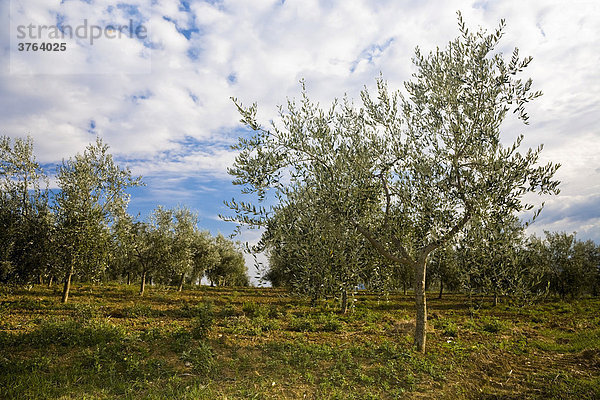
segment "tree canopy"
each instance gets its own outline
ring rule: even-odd
[[[405,92],[390,91],[383,78],[378,79],[376,95],[372,96],[366,88],[361,93],[361,103],[358,107],[347,97],[325,109],[310,99],[303,81],[301,101],[288,100],[286,107],[279,107],[278,121],[265,128],[257,121],[257,104],[247,107],[234,99],[245,125],[255,133],[249,138],[241,138],[236,147],[240,152],[230,172],[245,193],[255,193],[263,201],[269,189],[275,191],[276,205],[271,209],[233,200],[229,204],[236,213],[235,221],[254,226],[264,225],[274,215],[273,211],[295,201],[294,193],[309,193],[322,207],[323,215],[345,229],[352,229],[361,234],[383,256],[391,262],[405,265],[414,270],[417,317],[415,343],[419,350],[424,351],[426,326],[425,273],[428,256],[466,228],[472,219],[485,220],[533,209],[534,205],[522,201],[526,193],[554,194],[558,192],[558,181],[552,179],[558,164],[537,165],[542,147],[521,152],[522,134],[509,146],[503,144],[500,136],[502,123],[511,109],[524,123],[528,120],[524,105],[541,95],[540,91],[532,92],[532,79],[524,80],[518,77],[531,61],[531,56],[521,59],[517,48],[507,62],[495,49],[503,34],[504,20],[492,34],[485,31],[469,32],[459,13],[458,19],[460,36],[441,49],[424,56],[417,47],[413,60],[416,70],[411,80],[405,83]]]

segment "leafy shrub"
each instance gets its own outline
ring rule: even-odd
[[[131,318],[150,317],[160,314],[154,310],[153,310],[151,306],[143,304],[137,304],[130,307],[123,308],[123,314],[127,317]]]
[[[75,345],[90,346],[112,342],[120,342],[126,338],[126,334],[123,327],[104,321],[97,321],[84,323],[70,319],[63,321],[45,321],[36,329],[30,333],[26,333],[20,336],[17,341],[24,342],[29,344],[34,347],[41,347],[50,345],[69,346]]]
[[[441,319],[434,320],[434,325],[436,329],[441,330],[443,335],[447,337],[457,337],[458,335],[458,328],[456,324],[448,319],[440,318]]]
[[[208,344],[204,342],[200,342],[198,345],[188,351],[184,351],[181,357],[184,362],[189,363],[189,366],[193,368],[193,370],[201,374],[206,375],[211,372],[214,366],[214,358],[212,348]]]
[[[311,319],[302,317],[303,318],[294,318],[290,321],[289,326],[289,330],[299,332],[313,332],[317,330],[314,323]]]
[[[191,331],[193,339],[205,339],[208,335],[212,327],[214,320],[214,316],[212,306],[208,304],[204,304],[206,305],[197,308],[195,317],[192,321],[192,327]]]
[[[242,307],[242,310],[246,316],[251,317],[265,316],[267,314],[267,310],[263,307],[256,303],[252,302],[245,302]]]
[[[499,319],[495,317],[485,317],[480,321],[482,322],[481,329],[486,332],[491,333],[497,333],[502,331],[507,328],[506,327],[505,323]]]

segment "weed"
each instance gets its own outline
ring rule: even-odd
[[[291,319],[287,328],[291,331],[302,332],[313,332],[317,330],[314,323],[311,319],[304,317],[296,318]]]
[[[203,375],[208,375],[212,371],[214,364],[214,360],[212,348],[206,343],[202,341],[191,349],[183,352],[181,359],[185,362],[187,366],[191,367],[194,371]]]
[[[243,302],[242,310],[246,316],[251,317],[265,316],[267,314],[267,310],[265,308],[254,302],[245,302],[244,304]]]
[[[63,308],[72,311],[72,315],[74,319],[82,321],[87,321],[100,315],[98,307],[91,304],[74,303],[63,304]]]
[[[185,318],[192,318],[205,315],[207,310],[210,310],[211,313],[213,313],[213,302],[202,302],[204,303],[194,304],[185,303],[175,314],[178,316]]]
[[[130,307],[123,308],[123,313],[126,317],[131,318],[150,317],[157,316],[160,314],[158,310],[154,310],[151,306],[144,304],[137,304]]]
[[[212,327],[214,320],[214,316],[212,306],[206,303],[205,305],[196,309],[196,315],[192,321],[192,327],[191,331],[194,339],[205,339],[208,335]]]
[[[507,324],[503,321],[495,317],[486,317],[481,317],[481,329],[485,332],[491,333],[493,334],[501,332],[507,328]]]
[[[35,330],[30,333],[23,334],[14,341],[17,343],[25,343],[35,348],[45,347],[50,345],[65,346],[91,346],[113,342],[120,342],[125,338],[126,334],[124,329],[120,326],[104,321],[92,321],[85,323],[70,319],[63,321],[45,321]]]
[[[224,318],[231,317],[239,315],[238,311],[230,304],[225,304],[221,309],[218,314],[218,316]]]
[[[443,318],[441,318],[434,320],[433,324],[436,329],[441,330],[443,336],[448,337],[458,337],[458,327],[455,323],[450,320]]]
[[[193,339],[192,333],[186,329],[179,327],[170,333],[169,340],[170,348],[174,351],[178,353],[182,352],[190,347]]]

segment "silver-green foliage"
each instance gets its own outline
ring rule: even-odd
[[[65,276],[65,287],[63,295],[63,302],[67,301],[71,277],[75,274],[91,279],[97,279],[106,267],[111,238],[109,227],[120,216],[126,213],[129,196],[125,191],[129,188],[140,184],[142,178],[135,178],[128,169],[124,169],[117,165],[108,151],[108,146],[103,143],[101,139],[97,139],[95,143],[88,146],[83,153],[63,162],[58,171],[57,178],[60,191],[56,194],[54,207],[58,226],[63,260],[63,272]]]
[[[3,135],[0,139],[0,281],[8,281],[24,283],[47,277],[53,257],[53,225],[54,221],[48,204],[48,178],[34,156],[32,138],[12,140]]]
[[[326,111],[310,100],[303,86],[300,102],[289,100],[286,108],[280,107],[278,122],[265,129],[256,119],[257,105],[245,107],[235,100],[243,121],[255,134],[249,138],[241,138],[236,148],[241,151],[230,171],[245,193],[254,193],[264,200],[268,189],[274,189],[280,204],[286,204],[289,194],[310,187],[338,224],[358,230],[386,259],[414,268],[417,309],[416,345],[424,350],[426,318],[424,287],[427,257],[434,250],[442,246],[466,227],[472,218],[487,218],[490,214],[505,215],[534,208],[521,200],[526,193],[557,193],[558,182],[552,179],[558,164],[537,165],[542,146],[520,153],[521,136],[510,146],[503,145],[500,138],[501,125],[511,108],[522,121],[527,122],[526,104],[542,94],[531,91],[532,81],[517,77],[531,61],[530,57],[521,60],[516,49],[507,62],[495,49],[503,34],[504,22],[493,32],[469,32],[459,15],[460,36],[443,48],[424,56],[418,48],[413,59],[416,69],[412,79],[405,83],[406,94],[390,92],[384,79],[377,80],[377,92],[375,98],[365,89],[361,94],[361,106],[356,106],[349,100],[336,101]],[[271,214],[250,204],[232,201],[230,205],[237,214],[237,222],[253,225],[262,224]]]

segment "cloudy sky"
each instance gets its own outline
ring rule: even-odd
[[[460,9],[469,27],[493,29],[503,17],[508,25],[500,50],[509,55],[515,46],[535,59],[526,73],[534,79],[534,90],[542,90],[545,95],[529,107],[530,125],[505,124],[506,139],[525,133],[525,147],[544,143],[543,160],[560,162],[561,195],[546,200],[546,207],[531,230],[538,233],[546,229],[578,233],[578,238],[600,240],[600,9],[598,1],[473,1],[235,0],[231,1],[167,0],[14,0],[1,2],[0,71],[0,134],[15,137],[33,136],[38,158],[50,171],[62,160],[79,152],[98,135],[104,139],[120,162],[143,176],[147,186],[135,191],[130,209],[144,217],[157,205],[188,205],[199,213],[202,227],[229,235],[235,226],[218,220],[218,213],[228,213],[222,202],[239,194],[225,171],[236,155],[228,148],[243,131],[230,96],[259,104],[260,116],[266,121],[275,115],[277,105],[299,94],[299,80],[304,78],[311,96],[325,104],[345,93],[355,98],[364,85],[372,88],[380,72],[393,88],[400,88],[413,71],[411,60],[416,45],[427,51],[441,47],[458,35],[455,12]],[[52,26],[78,27],[87,23],[87,34],[53,41],[66,44],[65,52],[18,51],[19,42],[35,42],[41,26],[49,27],[40,34],[48,36]],[[121,38],[101,37],[90,43],[90,25],[110,29],[112,37],[120,28]],[[241,239],[252,240],[257,236],[247,232]],[[143,34],[130,34],[143,25]]]

